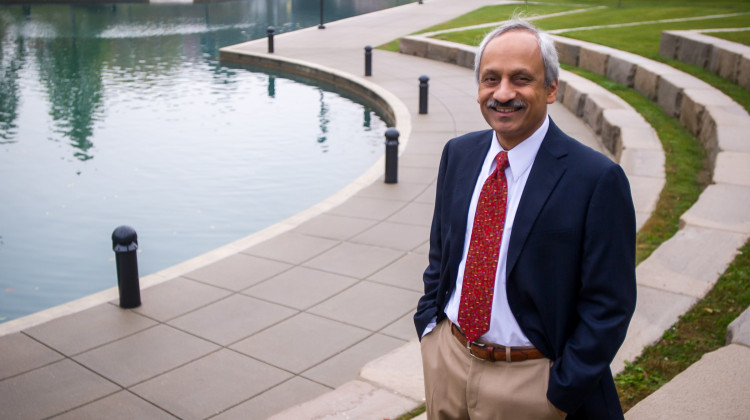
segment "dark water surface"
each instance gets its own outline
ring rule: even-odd
[[[215,3],[150,5],[146,4],[0,5],[0,323],[117,285],[110,235],[117,225],[131,225],[139,232],[139,274],[147,275],[253,233],[313,205],[354,180],[382,155],[386,122],[365,106],[331,88],[295,78],[218,63],[218,48],[265,36],[269,24],[279,33],[319,24],[319,2],[310,0],[249,0]],[[380,0],[325,1],[325,20],[329,21],[412,2]]]

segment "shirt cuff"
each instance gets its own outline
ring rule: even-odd
[[[437,324],[436,317],[425,327],[425,328],[422,334],[421,338],[423,338],[428,334],[433,331]]]

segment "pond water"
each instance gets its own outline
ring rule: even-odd
[[[135,227],[139,237],[139,270],[142,277],[253,233],[308,208],[354,180],[382,155],[386,122],[365,105],[326,86],[293,77],[219,63],[218,48],[265,36],[269,24],[279,33],[319,24],[319,1],[301,0],[248,0],[217,3],[148,5],[144,4],[0,5],[0,300],[0,323],[115,286],[116,274],[110,234],[119,224]],[[378,0],[325,1],[324,18],[329,21],[411,2]]]

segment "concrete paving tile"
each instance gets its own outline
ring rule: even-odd
[[[416,183],[400,182],[393,184],[387,184],[383,182],[375,182],[357,193],[357,197],[363,197],[390,200],[411,201],[419,195],[426,189],[426,185],[421,183]]]
[[[370,361],[378,358],[402,346],[405,342],[401,340],[378,334],[376,334],[349,348],[320,364],[302,373],[301,375],[312,380],[330,387],[335,388],[344,384],[347,382],[358,379],[360,371],[364,365]]]
[[[37,419],[46,418],[74,408],[117,391],[121,388],[70,360],[67,359],[0,382],[0,418],[7,419]]]
[[[25,333],[60,352],[68,356],[77,354],[95,347],[121,338],[153,326],[156,322],[128,310],[124,310],[112,304],[102,304],[90,309],[45,323],[29,329]]]
[[[216,350],[219,347],[211,343],[165,325],[159,325],[155,327],[82,354],[73,358],[78,362],[105,377],[123,386],[127,387],[165,372]]]
[[[420,342],[416,337],[395,350],[376,359],[373,359],[362,368],[361,373],[362,378],[417,401],[425,401],[424,377],[423,373]]]
[[[162,322],[171,319],[228,296],[231,292],[224,289],[212,286],[185,278],[180,277],[146,289],[141,291],[142,306],[132,310],[136,312]]]
[[[422,275],[428,264],[428,259],[423,254],[410,253],[369,277],[368,280],[380,283],[407,289],[421,293],[424,289]]]
[[[241,252],[245,254],[286,262],[293,264],[298,264],[313,257],[338,244],[337,240],[326,239],[298,233],[286,232]]]
[[[438,171],[431,168],[409,167],[401,167],[398,172],[398,178],[399,182],[408,182],[428,184],[436,180],[437,179]]]
[[[403,252],[382,248],[372,246],[348,243],[342,243],[342,244],[311,260],[304,263],[303,265],[308,267],[336,273],[360,279],[363,279],[386,266],[403,255]]]
[[[131,388],[135,393],[181,418],[202,419],[219,413],[242,402],[248,398],[272,387],[291,377],[291,374],[230,350],[224,349]]]
[[[284,263],[267,259],[256,257],[240,253],[229,257],[210,265],[186,274],[185,277],[209,284],[235,291],[239,291],[247,288],[281,272],[291,267],[291,265]]]
[[[21,333],[16,333],[0,337],[0,380],[58,361],[64,357],[48,347]]]
[[[290,407],[310,400],[318,397],[332,390],[327,387],[297,376],[291,379],[261,394],[254,398],[228,410],[213,418],[215,420],[264,420],[270,416]]]
[[[310,419],[384,419],[393,418],[413,409],[419,404],[415,401],[387,391],[361,381],[352,381],[333,391],[325,394],[320,397],[289,409],[269,418],[269,420]]]
[[[108,420],[124,420],[139,419],[160,420],[177,419],[165,411],[129,392],[124,390],[61,415],[54,417],[54,420],[97,420],[105,418]]]
[[[392,222],[409,224],[429,227],[431,225],[434,207],[433,203],[412,202],[407,205],[385,221]]]
[[[412,250],[412,253],[415,253],[427,256],[429,252],[429,240],[427,240],[421,244],[417,247]]]
[[[432,169],[436,175],[438,172],[439,162],[439,158],[436,158],[436,155],[430,154],[431,155],[418,154],[406,154],[401,156],[398,161],[399,167],[410,167]]]
[[[234,344],[231,348],[277,367],[297,373],[304,371],[349,347],[367,336],[368,332],[362,329],[331,320],[308,314],[303,313],[284,321],[238,343]]]
[[[303,310],[317,304],[349,287],[358,281],[357,279],[327,272],[303,267],[296,267],[242,292],[247,295]]]
[[[750,412],[750,400],[747,389],[747,380],[750,375],[750,348],[739,345],[729,345],[707,354],[648,397],[629,410],[624,417],[628,420],[641,420],[673,418],[688,419],[747,419]]]
[[[330,210],[329,214],[353,217],[375,220],[384,220],[392,215],[406,204],[406,201],[386,200],[364,197],[354,196],[341,205]]]
[[[380,333],[386,335],[406,341],[412,340],[417,336],[413,318],[414,314],[413,313],[409,313],[395,321],[381,330]]]
[[[426,203],[431,205],[432,208],[434,205],[436,194],[436,182],[432,182],[429,186],[423,193],[413,201],[421,203]]]
[[[417,302],[422,293],[413,292],[398,288],[370,282],[364,281],[320,304],[312,308],[308,312],[343,322],[373,331],[377,331],[416,309]]]
[[[293,230],[296,232],[326,238],[341,240],[345,240],[373,226],[377,221],[369,219],[365,219],[331,214],[322,214],[302,224]]]
[[[376,225],[364,232],[350,239],[350,242],[406,251],[410,250],[419,245],[429,233],[429,227],[423,225],[417,226],[408,224],[383,222]]]
[[[240,340],[254,333],[293,315],[298,312],[293,309],[259,300],[245,295],[236,294],[205,307],[170,321],[169,325],[223,346]]]

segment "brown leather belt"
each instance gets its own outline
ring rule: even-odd
[[[457,338],[461,345],[467,348],[471,356],[479,359],[493,362],[498,361],[515,362],[533,359],[538,359],[546,357],[535,347],[508,347],[486,343],[474,342],[467,344],[467,339],[460,329],[455,324],[451,323],[451,330],[453,335]]]

